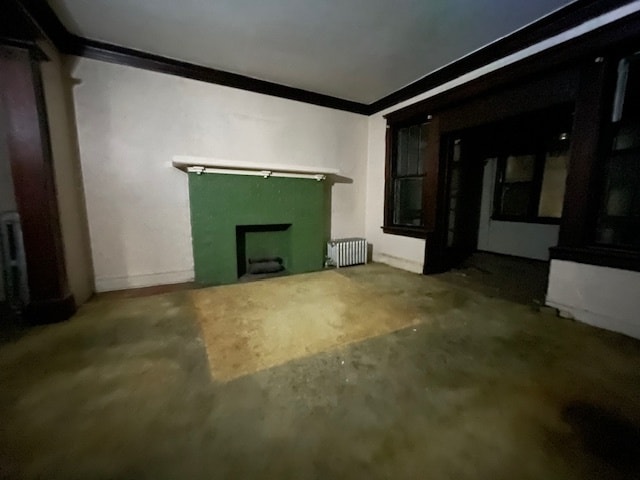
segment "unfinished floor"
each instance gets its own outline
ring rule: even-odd
[[[423,277],[376,264],[302,276],[260,282],[262,292],[247,294],[248,285],[180,292],[137,298],[104,298],[91,301],[69,322],[34,329],[23,337],[0,346],[0,478],[49,479],[205,479],[218,478],[279,479],[387,478],[392,479],[531,479],[640,478],[640,342],[565,319],[476,290],[460,272],[438,277]],[[255,308],[279,309],[283,288],[297,292],[286,305],[288,327],[280,329],[277,349],[267,336],[245,332],[256,331]],[[324,342],[307,342],[298,333],[313,320],[315,326],[322,317],[332,326]],[[220,323],[215,305],[207,302],[207,296],[239,307],[237,322]],[[301,299],[313,279],[312,301],[325,303],[319,312]],[[358,308],[336,308],[336,302],[345,302],[344,289]],[[238,341],[225,343],[224,329]],[[374,300],[377,316],[364,304]],[[359,324],[372,325],[367,331],[351,328]],[[238,358],[250,359],[249,369]]]

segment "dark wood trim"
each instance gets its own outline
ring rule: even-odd
[[[496,252],[487,250],[477,249],[476,252],[490,255],[507,259],[511,259],[534,265],[548,265],[550,260],[543,260],[532,258],[519,256],[515,255]]]
[[[583,66],[578,96],[576,101],[570,153],[570,160],[568,168],[562,219],[559,237],[559,245],[563,247],[574,247],[588,244],[594,215],[593,215],[598,189],[594,187],[596,177],[600,145],[600,130],[603,117],[606,110],[605,101],[608,88],[607,73],[609,60],[604,58],[587,62]]]
[[[29,0],[18,0],[55,46],[63,53],[168,74],[205,82],[325,107],[364,115],[368,114],[370,107],[366,104],[254,78],[173,59],[133,49],[81,37],[69,32],[60,21],[54,12],[45,1]]]
[[[437,156],[439,140],[437,121],[430,117],[405,125],[387,125],[385,139],[385,183],[384,206],[384,224],[382,228],[384,233],[407,236],[417,238],[425,238],[426,234],[435,228],[435,200],[432,187],[437,186],[438,162]],[[396,160],[395,145],[397,133],[400,128],[418,124],[422,126],[427,123],[427,147],[420,151],[420,155],[425,161],[424,170],[425,174],[421,175],[423,183],[422,197],[422,226],[416,227],[404,225],[395,225],[393,219],[394,210],[393,197],[394,189],[393,185],[394,179],[401,178],[393,174]]]
[[[385,134],[385,179],[384,202],[383,233],[393,233],[392,231],[388,231],[393,224],[393,207],[390,199],[393,193],[393,188],[392,184],[393,178],[393,160],[394,162],[393,148],[394,138],[393,140],[394,130],[390,125],[387,124]]]
[[[29,50],[33,56],[42,60],[48,60],[48,58],[36,43],[35,39],[39,37],[39,30],[34,24],[29,16],[18,2],[14,0],[5,0],[2,7],[2,14],[0,17],[0,45],[5,45]]]
[[[30,302],[22,313],[23,318],[30,324],[34,325],[54,323],[69,319],[76,311],[76,306],[74,296],[69,294],[63,297],[45,300],[35,300]]]
[[[436,181],[434,198],[436,202],[434,206],[435,210],[435,228],[426,236],[425,243],[423,270],[424,275],[444,272],[450,267],[447,265],[445,252],[448,232],[447,227],[449,211],[448,206],[449,189],[451,169],[451,163],[449,160],[450,153],[449,148],[438,148],[437,155],[438,166],[437,175],[434,180]],[[440,131],[435,133],[440,136]],[[438,145],[442,147],[442,142]]]
[[[70,47],[74,37],[66,28],[58,18],[45,0],[9,0],[9,2],[16,4],[25,14],[30,20],[31,25],[40,31],[41,35],[47,38],[56,48],[62,52],[66,52]]]
[[[631,43],[640,36],[640,11],[621,19],[516,62],[458,86],[385,115],[388,121],[392,123],[410,121],[426,114],[433,114],[456,106],[472,98],[497,92],[533,79],[537,76],[545,76],[563,69],[570,69],[585,62],[607,54],[613,48],[623,42]],[[373,110],[370,114],[377,113]]]
[[[584,247],[565,247],[559,246],[550,248],[550,259],[563,260],[592,265],[635,271],[640,271],[640,252],[619,250],[611,248],[604,248],[592,246]]]
[[[435,71],[399,90],[370,104],[370,115],[386,109],[461,76],[560,33],[631,2],[633,0],[581,0],[573,2],[533,23],[474,52],[446,66]]]
[[[495,214],[490,217],[492,221],[508,222],[517,223],[542,224],[558,225],[562,222],[560,218],[546,217],[521,217],[517,216],[499,215]]]
[[[431,233],[437,228],[438,185],[440,162],[439,154],[440,150],[440,117],[430,117],[429,124],[427,144],[426,159],[423,198],[423,208],[424,228],[426,232]]]
[[[427,233],[423,227],[415,228],[417,227],[393,226],[383,226],[381,228],[385,234],[389,234],[423,239],[426,237]]]
[[[401,89],[370,104],[352,101],[197,65],[81,37],[69,32],[46,2],[39,0],[11,0],[19,3],[39,28],[61,52],[135,67],[250,91],[364,115],[372,115],[490,63],[583,23],[631,2],[633,0],[578,0],[509,35],[498,40],[440,69]],[[551,68],[559,62],[566,61],[567,51],[577,57],[582,49],[576,49],[585,37],[593,37],[592,32],[548,50],[560,52],[559,58],[555,59],[546,52],[538,54],[482,77],[465,85],[463,97],[471,95],[468,89],[481,90],[489,86],[498,87],[505,81],[513,81],[520,74],[542,66]],[[454,89],[437,96],[443,101],[450,103],[461,94]],[[622,21],[618,21],[616,26],[609,25],[596,30],[607,30],[606,36],[614,37]],[[595,46],[592,38],[583,51],[593,51]]]
[[[17,206],[20,217],[27,268],[29,291],[29,309],[32,303],[35,310],[41,313],[40,322],[59,320],[58,311],[73,312],[74,308],[54,309],[38,309],[35,305],[73,304],[73,297],[69,292],[60,226],[44,95],[39,62],[32,57],[30,50],[4,46],[0,48],[0,89],[7,117],[7,143]]]
[[[65,53],[71,54],[102,61],[139,68],[229,87],[330,108],[364,115],[368,113],[368,106],[365,104],[258,79],[177,60],[136,50],[74,36],[75,40],[70,48]]]

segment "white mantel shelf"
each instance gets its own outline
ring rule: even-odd
[[[237,161],[194,156],[173,156],[173,166],[187,172],[199,174],[207,173],[261,176],[265,178],[274,177],[282,177],[314,179],[318,181],[324,180],[329,175],[338,175],[340,170],[324,167],[302,166],[279,164],[269,164],[253,162]]]

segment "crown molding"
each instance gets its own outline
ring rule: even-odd
[[[374,114],[421,94],[500,59],[536,44],[550,37],[554,36],[611,11],[633,2],[633,0],[577,0],[530,24],[475,51],[374,102],[369,105],[369,115]]]
[[[364,115],[373,115],[495,61],[526,48],[632,2],[634,0],[577,0],[528,25],[437,70],[406,86],[370,104],[361,103],[203,66],[141,51],[81,37],[68,31],[45,0],[12,0],[19,4],[46,37],[63,53],[160,72],[206,82]]]
[[[210,83],[301,102],[363,115],[367,115],[370,108],[366,104],[301,89],[195,64],[116,45],[85,38],[69,32],[46,1],[30,0],[16,0],[28,14],[41,31],[61,53],[89,58],[183,77]]]

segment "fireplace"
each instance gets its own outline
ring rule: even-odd
[[[236,247],[238,280],[249,281],[284,275],[289,273],[287,268],[291,261],[291,237],[290,232],[291,223],[270,224],[236,225]]]
[[[215,285],[235,283],[249,271],[249,260],[265,260],[267,265],[258,266],[258,270],[279,270],[262,274],[294,274],[314,271],[323,269],[330,214],[330,185],[314,178],[265,177],[260,176],[189,172],[189,188],[192,241],[196,282],[202,285]]]

